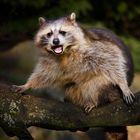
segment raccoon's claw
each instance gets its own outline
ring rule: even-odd
[[[10,88],[11,91],[17,93],[23,93],[26,89],[24,85],[20,86],[14,85],[13,84]]]
[[[125,102],[128,106],[133,106],[135,98],[134,94],[131,92],[127,97],[125,94],[123,98]]]
[[[88,104],[84,106],[84,109],[85,113],[89,113],[95,106],[93,104],[91,105],[92,104]]]

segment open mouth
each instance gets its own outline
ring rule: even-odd
[[[60,54],[63,53],[63,46],[61,45],[56,46],[58,45],[54,46],[51,47],[51,48],[56,54]]]

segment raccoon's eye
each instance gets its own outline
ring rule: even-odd
[[[48,32],[50,33],[47,33],[47,37],[51,37],[53,33],[52,32]]]
[[[59,33],[64,36],[66,35],[66,32],[65,31],[61,31],[60,29]]]

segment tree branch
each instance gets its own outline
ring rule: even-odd
[[[65,103],[51,99],[47,99],[31,96],[33,95],[26,95],[22,96],[21,94],[13,93],[10,91],[9,86],[0,84],[0,125],[3,129],[9,136],[13,136],[16,135],[21,140],[33,140],[33,139],[29,133],[26,128],[30,126],[36,126],[49,129],[62,130],[80,130],[91,127],[124,126],[132,125],[136,125],[140,124],[140,110],[139,112],[140,104],[140,92],[135,94],[136,95],[136,99],[135,106],[130,108],[128,108],[121,99],[105,106],[96,108],[89,114],[85,114],[81,109],[74,105],[69,103]]]

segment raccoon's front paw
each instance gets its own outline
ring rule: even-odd
[[[11,91],[17,93],[23,93],[26,89],[24,85],[19,86],[15,85],[12,85],[10,88]]]
[[[126,104],[130,106],[133,106],[135,100],[135,96],[130,90],[129,94],[123,96],[123,98]]]
[[[84,110],[86,114],[90,113],[91,111],[95,106],[95,105],[89,103],[84,106]]]

